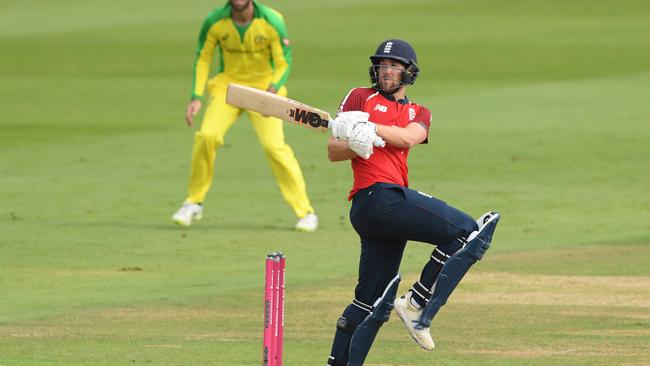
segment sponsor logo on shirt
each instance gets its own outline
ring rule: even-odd
[[[267,41],[267,38],[262,35],[259,35],[255,37],[254,42],[260,44],[258,43],[263,43]]]
[[[253,50],[246,49],[232,48],[224,47],[223,50],[228,53],[237,54],[253,54],[265,52],[265,48],[260,48]]]
[[[387,112],[389,107],[379,104],[380,103],[376,104],[373,110],[374,110],[382,112]]]

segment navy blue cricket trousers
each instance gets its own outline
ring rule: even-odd
[[[355,298],[359,301],[371,305],[383,292],[390,281],[398,272],[406,242],[410,240],[437,245],[438,250],[450,255],[460,248],[459,237],[465,237],[479,228],[472,217],[436,198],[396,184],[377,183],[369,187],[359,191],[354,195],[350,212],[350,220],[361,240],[361,249],[358,284],[355,289]]]

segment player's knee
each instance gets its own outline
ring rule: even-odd
[[[341,317],[337,321],[336,328],[346,333],[350,334],[354,333],[357,326],[359,324],[371,313],[372,306],[364,304],[360,302],[355,299],[344,311]]]
[[[361,303],[354,300],[344,311],[340,318],[337,320],[336,327],[336,332],[330,356],[329,355],[328,365],[337,366],[343,366],[347,365],[350,345],[352,337],[356,330],[358,325],[362,323],[364,319],[368,316],[372,307],[368,305],[368,309]]]
[[[260,144],[267,155],[273,158],[279,157],[289,146],[281,140],[273,139],[264,139],[260,140]]]
[[[474,219],[470,216],[466,214],[465,213],[462,217],[461,223],[459,224],[459,228],[461,231],[461,236],[466,236],[475,231],[478,230],[478,225]]]
[[[444,253],[448,255],[453,255],[456,251],[460,249],[469,235],[478,230],[478,225],[472,217],[466,214],[462,213],[458,215],[454,221],[453,228],[449,232],[449,242],[439,245],[438,248]]]
[[[208,148],[215,149],[223,145],[224,143],[223,137],[215,133],[208,131],[203,131],[195,133],[195,143],[205,146]]]

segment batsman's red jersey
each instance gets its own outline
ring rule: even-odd
[[[420,123],[427,131],[427,137],[431,119],[431,113],[427,108],[411,102],[407,98],[397,101],[390,95],[379,92],[371,88],[354,88],[344,98],[339,108],[339,112],[350,111],[363,111],[370,114],[369,120],[377,124],[390,126],[405,127],[410,123]],[[365,160],[360,157],[353,158],[351,162],[353,171],[354,179],[353,187],[348,198],[351,199],[357,191],[379,182],[397,184],[408,187],[408,169],[407,160],[409,152],[408,148],[403,149],[388,144],[383,148],[374,147],[374,152],[369,159]]]

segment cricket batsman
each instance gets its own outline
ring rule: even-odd
[[[430,325],[432,320],[471,266],[484,255],[489,246],[500,215],[492,210],[475,220],[467,214],[428,194],[409,188],[407,161],[410,149],[428,142],[431,117],[429,109],[407,98],[407,88],[415,83],[420,71],[415,51],[409,43],[399,39],[382,41],[370,57],[371,64],[369,68],[371,87],[354,88],[344,97],[339,109],[328,145],[328,156],[331,161],[350,161],[354,180],[348,199],[352,201],[350,212],[350,220],[360,239],[359,275],[353,298],[338,320],[328,364],[334,366],[358,366],[362,365],[380,328],[394,308],[411,336],[419,346],[428,351],[434,350],[434,342],[430,333]],[[435,245],[423,268],[420,277],[403,296],[396,298],[400,277],[398,273],[406,243],[411,240]],[[385,147],[373,147],[378,135],[386,142]]]
[[[213,180],[215,160],[219,149],[224,143],[224,138],[228,130],[244,111],[226,103],[225,98],[228,83],[232,82],[272,92],[282,96],[288,95],[285,85],[291,68],[292,53],[283,16],[275,10],[252,0],[229,0],[227,4],[211,12],[204,22],[200,32],[194,67],[191,99],[186,109],[186,124],[191,127],[197,114],[205,101],[207,105],[200,129],[194,135],[188,194],[180,209],[171,217],[174,222],[182,226],[190,226],[193,220],[201,220],[203,213],[203,203]],[[305,182],[298,162],[291,148],[285,141],[282,120],[246,110],[284,199],[293,210],[298,219],[295,229],[299,231],[315,231],[318,226],[318,219],[308,197]],[[219,53],[219,68],[215,77],[209,78],[211,66],[216,49]],[[203,94],[207,88],[207,98]]]

